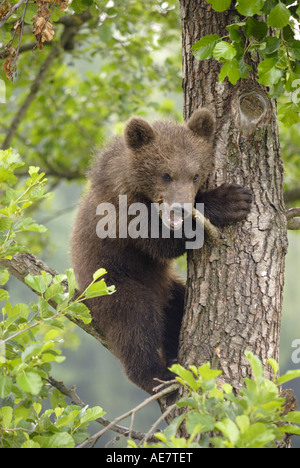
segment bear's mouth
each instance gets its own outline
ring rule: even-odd
[[[169,229],[175,231],[181,229],[184,220],[182,210],[178,210],[170,209],[169,205],[164,203],[162,205],[162,209],[160,210],[161,218],[165,226]]]

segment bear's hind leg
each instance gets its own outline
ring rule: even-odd
[[[164,320],[163,311],[159,301],[152,289],[146,287],[140,283],[134,281],[128,282],[116,284],[116,292],[108,298],[110,306],[110,316],[114,318],[113,325],[106,330],[106,336],[114,354],[119,358],[123,365],[127,376],[134,383],[150,394],[153,393],[153,388],[160,384],[154,378],[164,381],[171,380],[174,376],[165,366],[161,357],[161,352],[163,348],[163,334]]]
[[[179,342],[179,337],[184,308],[185,291],[185,287],[181,282],[173,281],[171,292],[171,297],[168,306],[164,309],[165,317],[164,331],[163,342],[163,346],[164,358],[165,358],[167,367],[173,363],[177,361],[178,350]]]

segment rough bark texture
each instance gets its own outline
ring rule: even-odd
[[[254,352],[264,363],[266,377],[270,377],[271,369],[265,361],[271,357],[278,361],[283,287],[284,281],[284,261],[287,248],[287,235],[282,186],[283,167],[280,155],[275,103],[267,97],[265,88],[259,85],[255,79],[255,71],[258,63],[252,62],[253,74],[248,80],[240,80],[234,87],[226,80],[219,84],[220,64],[213,59],[201,62],[194,59],[190,47],[204,36],[210,34],[228,35],[224,26],[231,24],[235,11],[215,13],[205,0],[181,0],[183,56],[184,115],[187,119],[196,107],[205,106],[213,110],[217,123],[216,156],[214,171],[209,182],[209,189],[226,182],[233,182],[250,188],[253,193],[253,206],[247,221],[223,230],[221,242],[215,243],[209,242],[199,251],[191,251],[188,255],[188,269],[186,307],[180,339],[179,362],[186,367],[192,364],[199,365],[209,361],[213,367],[223,370],[223,379],[237,389],[243,384],[243,378],[249,375],[249,367],[244,355],[245,349]],[[162,407],[171,403],[169,399]]]
[[[284,281],[284,260],[287,247],[286,220],[284,209],[282,182],[283,169],[280,154],[275,103],[268,99],[265,89],[257,84],[254,78],[240,81],[234,87],[226,80],[220,84],[218,80],[220,65],[213,59],[202,62],[195,60],[190,50],[191,45],[205,35],[216,33],[222,36],[226,35],[225,26],[231,23],[235,12],[217,13],[203,0],[181,0],[183,47],[183,85],[185,101],[184,111],[186,119],[197,106],[208,106],[215,114],[217,122],[216,157],[215,169],[210,181],[210,188],[225,182],[234,182],[252,189],[254,199],[251,213],[247,221],[223,230],[223,240],[217,244],[207,243],[201,251],[190,252],[188,259],[188,291],[186,301],[186,312],[182,329],[180,352],[180,362],[186,365],[203,363],[209,361],[223,370],[225,380],[237,388],[248,373],[248,367],[243,353],[246,349],[251,350],[265,362],[270,357],[278,359],[283,285]],[[252,63],[254,70],[258,64]]]

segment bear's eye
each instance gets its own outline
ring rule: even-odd
[[[162,177],[163,181],[168,182],[169,182],[173,179],[171,177],[168,173],[164,173]]]
[[[194,183],[198,182],[199,178],[199,175],[198,174],[194,176],[193,181]]]

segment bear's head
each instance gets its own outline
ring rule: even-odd
[[[209,110],[203,108],[196,110],[186,124],[181,125],[173,122],[163,121],[156,121],[151,125],[144,120],[136,117],[130,119],[125,128],[125,141],[128,154],[131,180],[135,187],[137,192],[152,202],[162,203],[172,209],[172,218],[169,222],[169,226],[173,229],[179,229],[185,216],[191,214],[191,210],[194,205],[196,194],[205,185],[212,170],[213,160],[213,144],[215,128],[214,120]]]

